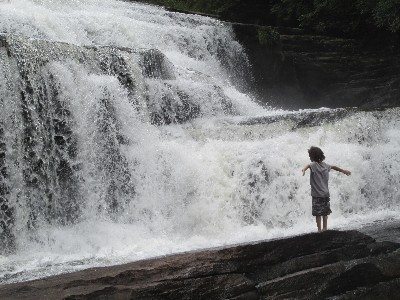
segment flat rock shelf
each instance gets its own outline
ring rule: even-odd
[[[357,231],[341,231],[331,230],[323,233],[313,233],[276,240],[263,241],[220,248],[185,253],[135,262],[123,265],[89,269],[73,273],[54,276],[34,281],[17,283],[0,286],[0,299],[173,299],[398,299],[400,288],[400,244],[389,240],[383,241]],[[400,230],[397,223],[393,223],[391,227],[392,236],[397,236]],[[375,236],[381,236],[375,230]],[[381,228],[386,231],[386,227]]]

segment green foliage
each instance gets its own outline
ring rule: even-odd
[[[277,17],[280,22],[291,25],[299,25],[299,21],[300,17],[307,14],[311,12],[313,8],[313,0],[300,0],[296,1],[290,0],[276,0],[271,10]]]
[[[314,9],[307,14],[302,15],[299,19],[303,27],[312,29],[318,32],[331,34],[346,35],[352,35],[352,33],[360,31],[360,27],[364,23],[361,15],[357,9],[355,1],[341,0],[314,0]]]
[[[294,27],[300,27],[315,32],[323,34],[329,34],[337,36],[357,36],[372,32],[376,32],[384,30],[395,33],[400,33],[400,0],[263,0],[268,2],[272,5],[271,12],[276,18],[276,24],[264,23],[266,25],[280,25]],[[247,0],[139,0],[137,1],[167,6],[170,8],[186,11],[217,15],[234,7],[244,7],[253,5],[251,1]],[[265,32],[260,33],[260,40],[264,40]],[[256,21],[255,23],[262,24],[255,20],[249,19],[249,22]]]
[[[259,42],[261,45],[265,45],[269,47],[273,47],[277,45],[278,45],[280,38],[280,34],[275,30],[270,27],[262,26],[261,25],[258,29],[258,38]]]
[[[213,14],[217,15],[220,11],[225,9],[235,4],[239,0],[139,0],[139,2],[143,2],[161,5],[174,9],[185,11],[198,12],[200,13]]]
[[[400,33],[400,0],[382,0],[378,2],[373,11],[373,16],[376,23],[378,27],[388,28],[390,31]]]
[[[303,28],[322,33],[348,36],[357,35],[366,30],[380,28],[396,33],[400,33],[400,0],[316,0],[275,0],[272,10],[283,23],[287,25],[293,23]]]

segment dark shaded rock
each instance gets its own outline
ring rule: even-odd
[[[164,82],[164,92],[160,100],[154,103],[149,95],[147,101],[149,104],[151,123],[156,125],[160,125],[176,123],[183,123],[199,116],[201,112],[200,105],[191,99],[189,95],[175,86],[172,86],[169,82]]]
[[[329,282],[327,287],[324,291],[325,296],[329,296],[336,295],[343,291],[353,290],[358,287],[372,286],[382,281],[385,281],[386,277],[382,273],[374,264],[368,263],[363,263],[353,267],[349,270],[344,272],[339,276],[335,278]]]
[[[375,242],[373,238],[355,231],[329,231],[321,234],[315,233],[283,239],[240,245],[224,248],[185,253],[118,266],[90,269],[74,273],[50,277],[42,280],[5,285],[0,287],[0,299],[103,299],[324,299],[328,297],[335,299],[378,299],[373,296],[384,290],[385,299],[395,299],[396,293],[400,288],[400,244],[393,243],[389,244]]]
[[[288,114],[277,115],[257,117],[249,118],[246,120],[239,123],[241,125],[268,124],[283,121],[289,121],[293,122],[293,130],[300,128],[309,127],[320,126],[325,123],[331,123],[342,119],[358,111],[358,109],[334,109],[336,110],[316,111],[305,111]]]
[[[338,300],[362,299],[363,300],[387,300],[398,299],[400,282],[400,279],[396,279],[390,281],[382,282],[378,284],[371,287],[367,287],[356,289],[358,290],[348,292],[339,296],[333,297],[333,299]]]
[[[151,50],[141,52],[140,55],[141,58],[139,62],[140,66],[141,66],[143,75],[148,78],[155,78],[167,80],[170,79],[175,79],[174,68],[172,64],[168,61],[163,53],[156,49],[149,49]]]
[[[14,208],[10,205],[9,200],[10,189],[9,185],[7,181],[8,177],[8,173],[6,161],[6,157],[7,147],[5,141],[5,133],[2,120],[0,120],[0,255],[6,255],[12,253],[15,249],[15,237],[12,230],[14,226]],[[0,108],[3,104],[3,99],[0,99]]]
[[[257,25],[236,23],[232,25],[239,40],[245,48],[252,66],[254,75],[253,92],[261,101],[273,106],[292,109],[326,107],[334,108],[341,107],[359,107],[366,108],[391,107],[400,105],[400,49],[396,47],[378,49],[367,46],[360,40],[329,37],[307,34],[298,29],[274,27],[270,29],[279,33],[279,39],[271,44],[260,43],[259,32],[264,28]]]

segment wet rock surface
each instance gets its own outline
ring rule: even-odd
[[[274,115],[270,116],[252,117],[246,120],[239,123],[241,125],[268,124],[270,124],[281,121],[293,121],[293,129],[308,127],[320,126],[326,122],[336,122],[360,110],[354,109],[331,109],[333,110],[306,111],[302,111],[290,114]]]
[[[55,276],[39,280],[5,285],[0,287],[0,299],[7,299],[396,299],[400,290],[400,244],[387,240],[380,242],[365,234],[355,231],[338,231],[332,230],[320,234],[314,233],[277,240],[265,241],[222,248],[185,253],[131,263],[125,265],[90,269],[74,273]],[[398,225],[390,227],[394,230],[394,235],[398,235],[399,231]]]

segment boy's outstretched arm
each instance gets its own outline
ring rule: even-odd
[[[304,177],[305,173],[307,170],[308,169],[310,168],[310,164],[307,164],[302,170],[303,175]]]
[[[341,172],[348,176],[352,174],[351,173],[349,170],[342,169],[336,166],[331,166],[331,169],[335,170],[339,172]]]

